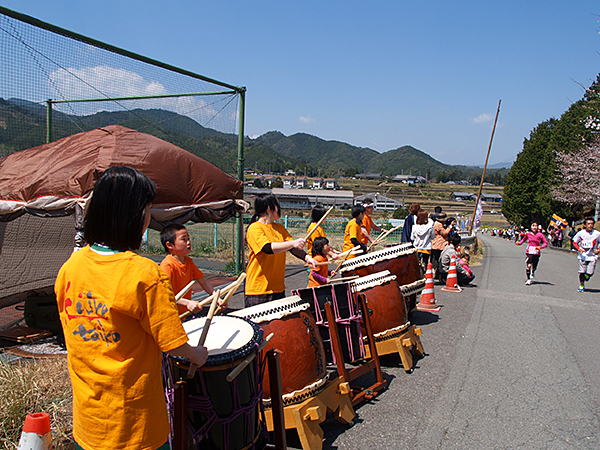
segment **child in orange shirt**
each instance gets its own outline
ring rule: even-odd
[[[309,277],[309,282],[308,287],[320,286],[330,282],[331,278],[335,276],[336,272],[329,272],[328,265],[321,265],[316,268],[311,270]],[[315,261],[320,262],[326,262],[328,254],[331,250],[328,239],[324,237],[319,237],[314,240],[312,248],[312,255]]]
[[[90,244],[73,254],[60,270],[55,285],[59,311],[68,350],[67,358],[73,391],[73,434],[77,445],[88,450],[127,448],[144,449],[169,448],[170,427],[161,372],[162,352],[187,358],[201,367],[209,355],[205,346],[192,347],[177,314],[174,296],[169,279],[154,262],[135,253],[150,222],[150,210],[157,188],[147,176],[130,167],[110,167],[99,177],[87,206],[84,224],[84,239]]]
[[[188,310],[193,313],[199,313],[202,309],[197,301],[191,300],[192,292],[198,292],[203,290],[210,294],[214,292],[213,286],[204,278],[204,274],[195,264],[191,258],[187,256],[191,250],[191,241],[188,233],[186,227],[180,224],[170,224],[162,230],[160,235],[161,241],[165,249],[169,254],[161,261],[160,268],[170,277],[174,293],[177,294],[193,280],[197,281],[184,297],[177,301],[177,305],[180,315]]]

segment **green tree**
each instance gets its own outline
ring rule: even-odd
[[[271,185],[271,188],[283,188],[283,180],[278,175],[273,181]]]
[[[550,186],[553,175],[552,131],[558,121],[551,119],[538,125],[530,134],[530,138],[524,140],[523,150],[518,156],[507,177],[503,199],[502,212],[508,220],[519,225],[528,226],[533,219],[539,221],[552,215]]]
[[[394,218],[392,219],[405,219],[408,215],[409,214],[408,209],[402,208],[400,207],[395,210],[392,217]]]
[[[600,90],[600,74],[582,99],[575,103],[558,119],[550,119],[538,125],[524,141],[523,149],[506,177],[504,192],[502,211],[507,219],[520,225],[529,225],[532,220],[537,220],[546,225],[552,214],[556,213],[568,219],[573,217],[576,211],[552,197],[552,192],[560,188],[559,168],[556,158],[557,153],[566,154],[579,152],[592,137],[592,130],[585,127],[590,117],[599,117],[598,101]]]

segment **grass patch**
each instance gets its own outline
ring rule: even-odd
[[[13,364],[0,363],[0,430],[0,448],[13,450],[17,448],[24,423],[27,415],[36,412],[47,412],[50,416],[52,439],[54,449],[74,449],[75,445],[72,436],[72,392],[66,357],[37,360],[21,360]]]
[[[477,245],[469,252],[470,256],[470,259],[469,266],[478,266],[482,264],[484,253],[484,248],[481,239],[477,238]]]

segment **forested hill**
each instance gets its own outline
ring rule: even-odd
[[[401,147],[384,153],[338,141],[329,141],[304,133],[287,136],[275,130],[253,139],[246,137],[244,150],[245,166],[263,172],[281,173],[288,169],[311,176],[320,175],[324,176],[353,175],[357,173],[380,173],[384,176],[403,174],[419,175],[440,181],[469,179],[481,174],[481,169],[443,164],[425,153],[410,146]],[[104,111],[87,116],[72,116],[58,112],[54,113],[53,130],[53,139],[57,140],[72,134],[108,125],[117,124],[153,135],[179,146],[208,161],[225,171],[234,175],[237,171],[237,135],[223,133],[204,127],[190,118],[173,112],[159,109],[136,109],[131,111],[113,112]],[[45,108],[35,103],[17,99],[4,100],[0,98],[0,157],[21,150],[45,143],[46,125],[46,115]]]

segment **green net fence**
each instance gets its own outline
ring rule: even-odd
[[[203,268],[216,270],[224,272],[233,272],[233,266],[222,257],[231,252],[232,243],[231,238],[235,225],[233,219],[220,224],[190,224],[186,225],[192,244],[191,256],[197,258],[196,260]],[[322,226],[330,243],[335,249],[342,251],[345,228],[349,219],[335,218],[328,218]],[[311,222],[310,217],[286,216],[276,221],[286,227],[294,238],[304,237]],[[159,233],[154,230],[149,230],[147,238],[147,250],[149,254],[164,255],[165,251],[161,245]],[[381,246],[391,243],[399,243],[402,231],[399,229],[392,232]],[[251,215],[244,215],[244,228],[250,224]],[[386,222],[378,223],[386,229],[391,229],[392,225]],[[296,264],[302,264],[299,260],[291,257],[290,262]],[[373,238],[377,237],[378,233],[374,231]]]
[[[0,144],[0,158],[17,151],[33,147],[77,133],[109,125],[120,125],[164,139],[210,162],[225,172],[237,177],[240,114],[244,89],[189,72],[74,33],[0,7]],[[214,236],[198,238],[200,249],[211,248],[213,256],[218,255],[227,265],[236,258],[234,246],[235,227],[231,221],[221,225],[217,233],[213,224],[205,224],[196,228],[210,230],[198,233]]]

